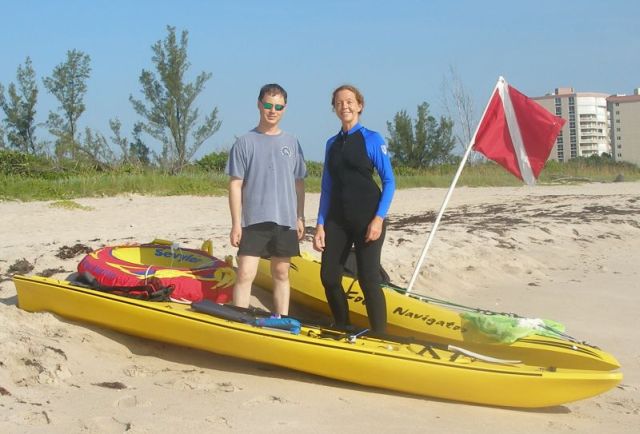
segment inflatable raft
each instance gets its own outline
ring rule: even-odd
[[[114,246],[100,248],[86,255],[78,266],[78,273],[88,273],[95,277],[97,283],[105,287],[119,288],[134,287],[144,287],[151,280],[157,280],[162,287],[171,287],[171,298],[184,301],[199,301],[207,299],[220,303],[231,302],[235,275],[232,266],[202,250],[183,248],[167,241],[156,240],[149,244]]]
[[[397,338],[380,338],[350,335],[343,332],[304,324],[295,333],[254,325],[258,321],[246,321],[247,311],[238,316],[232,307],[215,304],[206,300],[190,306],[181,303],[144,301],[97,291],[67,282],[48,278],[15,275],[13,279],[16,286],[19,307],[30,312],[48,311],[73,320],[83,321],[138,336],[204,350],[223,355],[272,364],[334,379],[410,394],[488,405],[514,407],[547,407],[587,398],[606,392],[617,385],[623,379],[620,372],[564,369],[547,366],[530,366],[505,360],[493,360],[457,347]]]
[[[498,342],[490,336],[481,332],[465,319],[465,312],[482,313],[490,316],[491,312],[457,305],[413,294],[407,294],[403,289],[386,284],[383,289],[387,305],[388,332],[399,336],[411,336],[441,343],[452,343],[477,352],[500,358],[515,359],[534,365],[564,368],[589,369],[606,371],[618,369],[620,365],[614,356],[594,346],[566,337],[556,337],[533,334],[509,344]],[[307,257],[294,257],[290,271],[291,296],[292,300],[319,312],[331,315],[320,279],[320,263]],[[343,279],[343,286],[347,292],[351,322],[362,327],[368,327],[368,322],[363,294],[357,280],[346,275]],[[272,283],[269,260],[261,259],[255,283],[266,289],[271,289]]]

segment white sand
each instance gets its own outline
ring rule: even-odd
[[[100,433],[247,432],[256,433],[396,432],[513,433],[552,432],[636,433],[640,424],[640,332],[638,326],[640,303],[640,182],[573,186],[457,189],[418,278],[416,291],[465,304],[557,320],[565,324],[569,333],[609,351],[620,360],[625,377],[620,387],[596,398],[547,409],[529,411],[484,407],[399,394],[326,379],[292,371],[132,337],[43,313],[28,313],[18,309],[15,288],[8,278],[9,268],[22,258],[35,266],[31,274],[59,268],[54,277],[63,278],[73,271],[82,256],[63,260],[55,256],[61,248],[79,243],[91,247],[149,241],[155,238],[175,240],[185,247],[199,247],[203,239],[212,238],[217,257],[236,253],[228,241],[229,219],[225,197],[125,197],[76,200],[89,210],[51,208],[51,202],[0,202],[0,393],[0,432]],[[399,190],[392,206],[383,263],[395,283],[406,285],[433,224],[423,217],[438,210],[447,191],[441,189]],[[270,307],[270,296],[256,288],[253,304]],[[317,209],[318,195],[309,194],[306,214],[311,217]],[[309,239],[301,248],[312,252]],[[122,389],[105,387],[104,383],[114,383]]]

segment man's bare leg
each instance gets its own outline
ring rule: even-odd
[[[290,292],[289,272],[290,264],[290,258],[286,257],[271,257],[271,272],[273,280],[273,297],[275,313],[282,315],[288,315],[289,308]]]
[[[238,266],[236,277],[236,281],[233,290],[233,305],[245,308],[249,307],[251,295],[251,290],[253,281],[255,278],[260,257],[248,256],[237,256]]]

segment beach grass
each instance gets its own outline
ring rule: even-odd
[[[81,210],[88,211],[93,210],[93,207],[87,206],[82,205],[74,201],[70,200],[61,200],[50,203],[50,207],[55,208]]]
[[[18,200],[23,201],[46,200],[70,200],[83,197],[104,197],[131,194],[162,196],[189,195],[204,196],[218,196],[227,194],[228,178],[225,173],[193,169],[174,175],[155,169],[149,169],[134,172],[118,171],[87,171],[59,176],[38,176],[18,174],[8,174],[0,175],[0,200]],[[569,164],[549,161],[538,179],[539,184],[640,181],[640,169],[635,165],[611,163],[607,164],[594,164],[588,161],[579,161]],[[402,168],[396,169],[396,183],[398,188],[449,188],[457,169],[456,165],[443,165],[425,169],[412,169]],[[463,170],[457,186],[475,187],[500,186],[518,186],[523,184],[520,180],[496,164],[495,163],[468,164]],[[306,192],[319,192],[321,187],[321,178],[314,169],[314,174],[306,179]]]
[[[122,194],[133,194],[163,196],[188,195],[224,195],[227,191],[228,177],[220,173],[192,172],[179,175],[171,175],[157,171],[149,171],[141,173],[102,173],[82,175],[76,175],[52,180],[48,179],[18,176],[0,176],[0,199],[28,201],[39,200],[67,200],[84,197],[101,197],[116,196]]]

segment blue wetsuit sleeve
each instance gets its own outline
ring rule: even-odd
[[[331,198],[331,191],[332,181],[328,167],[328,162],[329,150],[334,140],[334,136],[327,141],[325,149],[325,155],[323,167],[323,171],[321,181],[321,191],[317,223],[324,225],[329,209]]]
[[[365,141],[368,155],[377,171],[382,181],[382,192],[376,215],[384,219],[388,213],[393,197],[395,190],[395,178],[385,142],[380,134],[369,130]]]

